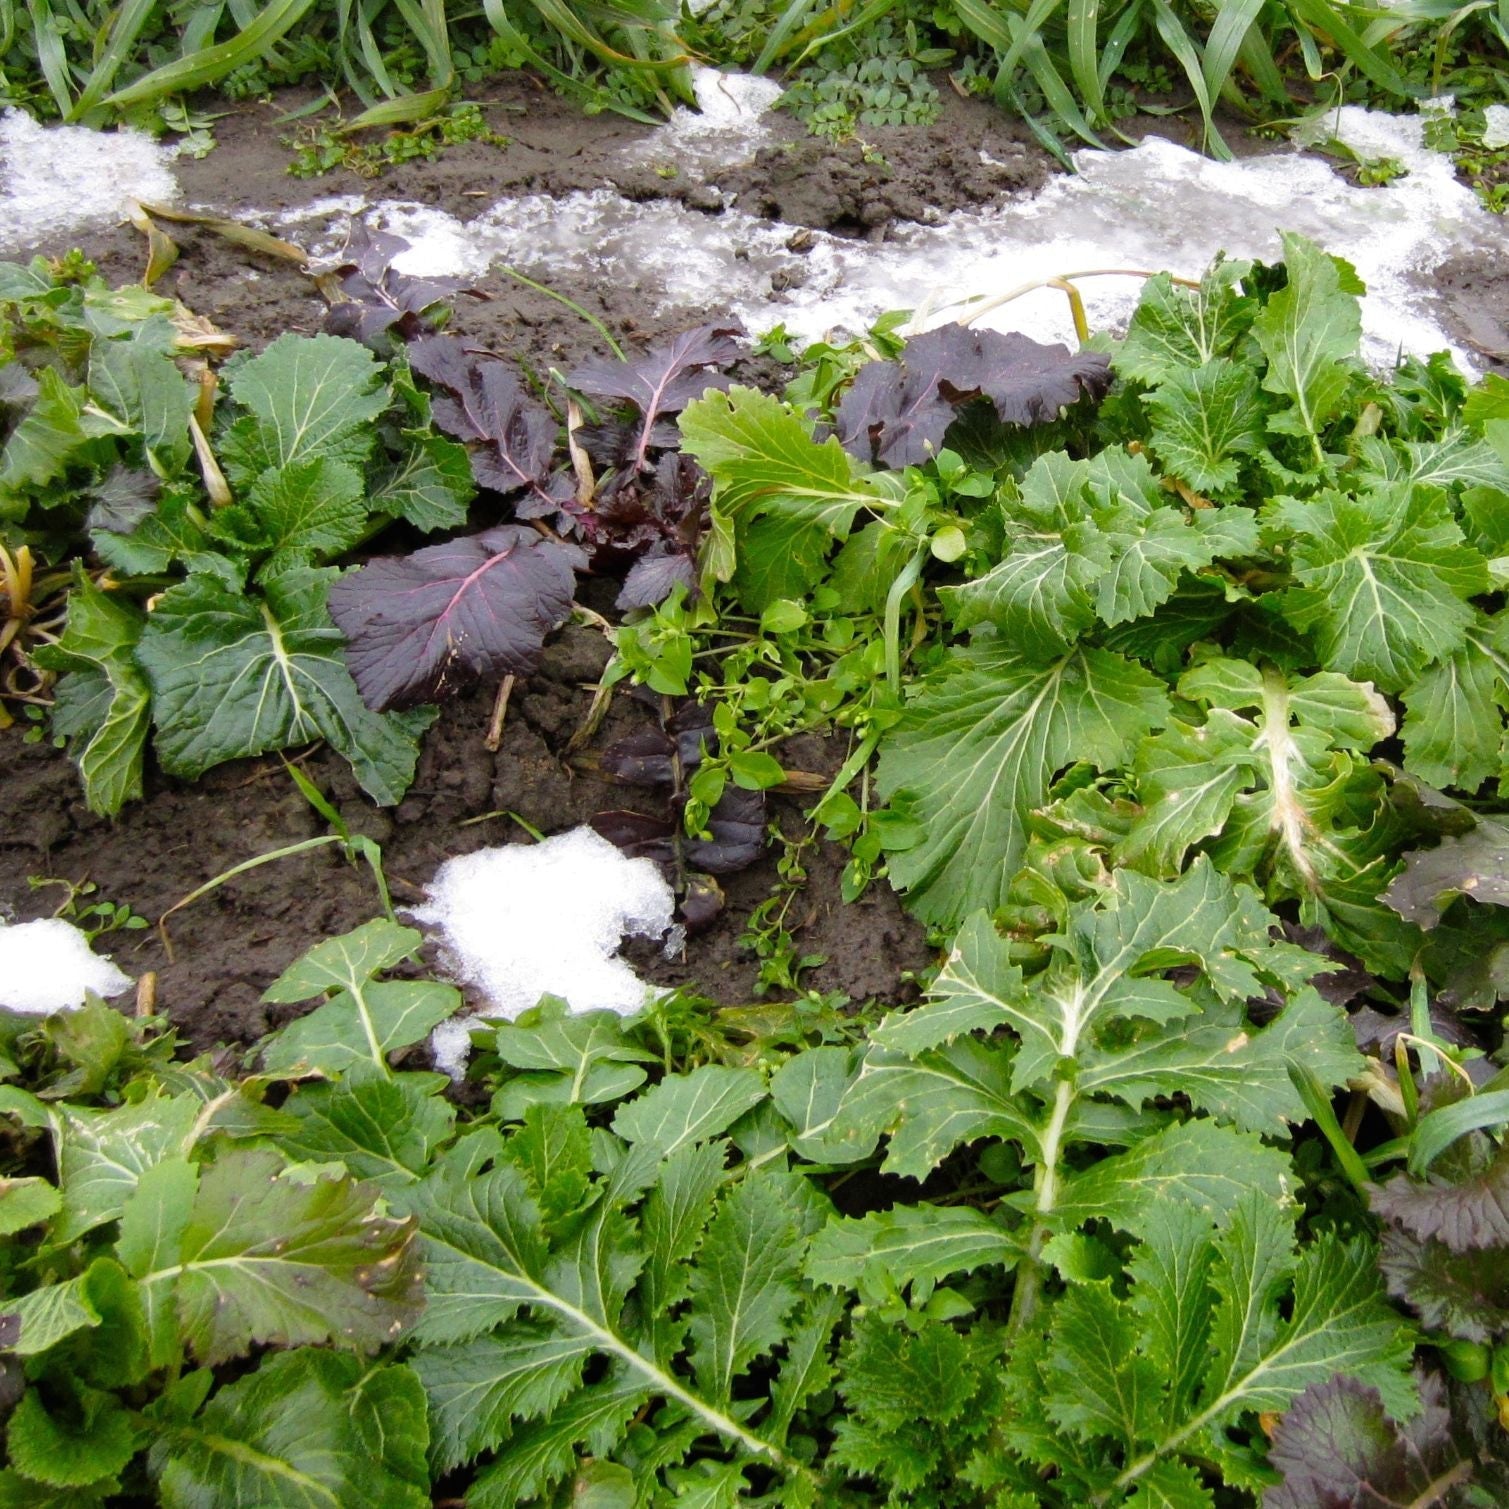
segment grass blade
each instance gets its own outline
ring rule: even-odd
[[[258,60],[310,10],[315,0],[272,0],[255,21],[230,40],[184,56],[154,70],[132,84],[100,101],[102,107],[120,110],[208,84],[239,67]]]

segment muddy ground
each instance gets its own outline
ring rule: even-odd
[[[834,149],[804,137],[790,121],[742,167],[719,169],[720,202],[700,172],[666,175],[625,154],[649,129],[609,116],[589,118],[522,79],[502,83],[484,105],[492,128],[510,139],[506,147],[475,143],[387,172],[378,188],[385,198],[411,199],[468,219],[505,195],[615,187],[632,199],[676,199],[711,215],[733,194],[742,209],[796,226],[879,240],[899,221],[922,221],[1039,185],[1056,167],[1026,132],[987,105],[945,93],[946,111],[937,126],[871,132],[866,145]],[[61,892],[31,889],[29,876],[93,882],[102,896],[154,921],[185,894],[237,863],[327,831],[275,759],[229,763],[190,786],[149,770],[147,797],[110,822],[86,812],[72,765],[46,742],[24,743],[20,728],[0,735],[5,821],[0,833],[0,907],[19,920],[49,913]],[[537,675],[514,692],[498,752],[483,746],[495,687],[448,702],[427,738],[414,787],[396,809],[378,810],[360,793],[342,760],[319,748],[299,760],[357,830],[379,840],[397,902],[412,902],[442,859],[480,846],[524,840],[509,812],[547,833],[570,827],[605,809],[643,805],[641,794],[608,784],[564,755],[610,650],[599,633],[575,627],[558,636]],[[252,869],[171,919],[172,959],[154,932],[116,933],[101,942],[131,974],[157,971],[159,1007],[197,1044],[253,1041],[290,1012],[259,1003],[265,985],[308,946],[376,915],[379,901],[369,873],[326,849]],[[800,952],[825,958],[805,983],[859,1000],[901,1001],[910,994],[909,974],[930,961],[925,936],[882,883],[852,907],[837,899],[843,853],[819,844],[809,856],[810,884],[790,909]],[[374,186],[349,171],[306,182],[287,175],[289,129],[276,119],[299,101],[250,103],[216,125],[217,150],[177,165],[184,203],[261,218]],[[174,229],[184,254],[159,286],[254,347],[285,331],[319,330],[325,307],[301,274],[202,232]],[[457,300],[451,329],[470,343],[563,370],[600,348],[595,331],[556,301],[495,272]],[[723,1003],[751,1000],[758,963],[738,943],[748,915],[778,880],[771,860],[727,881],[728,910],[677,959],[646,965],[663,983],[689,983]],[[1488,355],[1509,343],[1509,271],[1477,261],[1443,270],[1443,293],[1460,292],[1462,336]],[[630,349],[685,325],[684,317],[656,320],[633,291],[566,275],[554,287],[601,319]],[[146,248],[138,232],[121,226],[77,238],[112,281],[139,278]],[[811,738],[785,751],[787,766],[831,773],[845,753]],[[587,755],[650,717],[644,708],[620,695]],[[792,834],[801,830],[800,802],[776,798],[771,813]],[[779,381],[767,365],[741,375]],[[721,314],[713,288],[703,318]],[[1177,119],[1156,128],[1178,137]]]

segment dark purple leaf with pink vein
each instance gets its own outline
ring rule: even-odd
[[[345,301],[333,305],[326,315],[325,330],[330,333],[368,342],[380,333],[396,326],[399,334],[409,339],[424,330],[423,311],[450,298],[458,289],[456,281],[424,279],[400,273],[390,263],[410,246],[404,238],[353,224],[344,257],[335,269]]]
[[[1509,1148],[1501,1148],[1475,1172],[1455,1183],[1435,1178],[1425,1182],[1400,1174],[1369,1194],[1374,1213],[1394,1222],[1419,1241],[1438,1239],[1455,1252],[1495,1247],[1504,1249],[1509,1264]]]
[[[836,418],[840,444],[860,459],[892,467],[921,464],[936,454],[961,405],[982,397],[991,401],[1002,423],[1028,427],[1053,421],[1061,411],[1086,397],[1099,401],[1111,382],[1109,358],[1095,351],[1071,352],[1061,344],[1046,345],[1014,332],[1007,334],[950,324],[909,340],[899,360],[872,363],[861,369],[839,407]]]
[[[342,577],[329,588],[329,612],[347,639],[346,662],[367,706],[379,712],[430,703],[475,678],[528,674],[535,668],[545,637],[569,616],[574,596],[575,571],[586,563],[580,550],[519,525],[503,525],[488,531],[419,550],[409,557],[380,559]]]
[[[711,387],[725,388],[729,380],[721,374],[707,371],[707,367],[734,359],[740,350],[735,338],[743,333],[738,326],[710,324],[682,334],[645,355],[624,363],[596,357],[574,370],[567,379],[569,386],[591,397],[628,400],[638,409],[642,422],[631,459],[637,471],[648,467],[648,449],[666,445],[666,435],[655,423],[662,416],[675,414]]]
[[[412,368],[437,389],[431,399],[435,425],[467,442],[476,483],[507,496],[526,489],[530,498],[515,505],[522,518],[554,512],[563,504],[549,486],[558,426],[549,411],[529,395],[513,371],[501,360],[469,353],[458,339],[438,335],[414,342],[408,349]]]

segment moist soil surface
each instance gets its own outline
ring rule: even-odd
[[[864,143],[831,148],[784,121],[740,166],[718,166],[714,193],[705,169],[666,174],[653,155],[633,152],[650,128],[607,116],[592,118],[521,78],[502,81],[483,102],[489,124],[508,144],[469,143],[388,171],[377,184],[340,169],[312,182],[289,177],[286,114],[303,102],[296,95],[244,106],[217,123],[215,151],[177,165],[183,203],[262,224],[335,195],[364,194],[431,205],[466,221],[506,195],[614,188],[631,200],[673,199],[712,215],[732,199],[745,211],[801,227],[878,241],[902,221],[929,222],[957,209],[1037,187],[1056,167],[1023,129],[989,106],[944,92],[945,110],[937,125],[873,131]],[[443,859],[484,846],[528,840],[520,822],[553,834],[613,808],[655,812],[654,796],[598,777],[594,755],[653,715],[620,691],[594,737],[572,755],[566,747],[587,717],[610,647],[597,630],[572,625],[555,638],[537,674],[514,689],[498,750],[485,745],[497,687],[480,687],[445,704],[426,738],[414,786],[396,808],[378,809],[360,792],[344,762],[324,748],[290,753],[358,831],[379,841],[396,904],[414,903]],[[6,821],[0,831],[0,909],[18,921],[51,913],[65,892],[30,885],[30,876],[82,883],[154,922],[178,900],[235,865],[328,832],[276,758],[228,763],[190,785],[148,769],[146,797],[111,821],[88,813],[68,758],[44,740],[25,743],[22,724],[0,736]],[[304,1008],[266,1007],[259,998],[272,979],[311,945],[377,915],[380,901],[370,872],[329,846],[252,868],[169,918],[171,951],[155,931],[114,932],[99,941],[131,975],[155,970],[158,1007],[194,1044],[249,1043]],[[801,983],[861,1001],[903,1002],[932,957],[924,934],[882,882],[851,906],[839,900],[843,851],[816,843],[803,856],[809,879],[785,917],[799,954],[822,958]],[[326,307],[300,272],[206,232],[173,226],[183,256],[157,286],[256,349],[286,331],[319,331]],[[494,271],[457,299],[450,329],[472,346],[563,369],[602,349],[596,332],[557,300]],[[723,1004],[753,1000],[759,962],[739,943],[751,910],[780,883],[773,856],[724,882],[727,908],[674,959],[635,952],[641,971],[663,985],[687,984]],[[1509,349],[1509,267],[1459,257],[1439,280],[1466,340],[1492,360]],[[656,318],[635,288],[565,274],[551,285],[601,320],[630,352],[687,325],[685,316]],[[130,227],[106,227],[74,238],[112,282],[140,278],[146,243]],[[781,751],[787,769],[832,775],[847,753],[841,744],[808,736]],[[773,795],[769,815],[792,837],[802,832],[802,800]],[[733,375],[769,386],[782,378],[772,362],[749,359]],[[1180,122],[1161,119],[1148,127],[1178,138]],[[706,319],[725,313],[710,289]],[[1228,131],[1239,150],[1257,144]]]

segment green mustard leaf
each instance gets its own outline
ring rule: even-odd
[[[967,1274],[987,1265],[1013,1268],[1023,1249],[1017,1237],[978,1210],[961,1206],[945,1207],[905,1204],[857,1218],[833,1218],[814,1238],[805,1270],[810,1281],[840,1289],[859,1289],[862,1298],[879,1304],[887,1293],[913,1284],[929,1288],[953,1274]]]
[[[831,544],[846,537],[859,508],[879,506],[882,496],[834,436],[814,444],[811,425],[786,404],[752,389],[734,386],[728,393],[712,391],[688,404],[679,418],[683,448],[714,478],[713,500],[722,514],[734,520],[737,529],[738,573],[734,582],[746,607],[757,613],[779,598],[798,598],[821,574]]]
[[[313,455],[265,472],[247,489],[241,500],[215,514],[210,533],[234,550],[263,558],[258,573],[264,578],[343,553],[362,539],[371,509],[364,480],[354,467],[325,455]]]
[[[131,1231],[142,1234],[126,1243],[123,1258],[140,1284],[154,1333],[154,1359],[164,1361],[175,1326],[197,1359],[210,1364],[247,1353],[256,1344],[294,1345],[331,1341],[370,1352],[393,1340],[415,1320],[421,1299],[415,1223],[382,1214],[376,1187],[323,1173],[306,1182],[294,1177],[278,1154],[267,1149],[231,1148],[197,1171],[197,1192],[191,1180],[161,1180],[137,1188],[127,1209]]]
[[[445,1076],[404,1072],[390,1078],[349,1076],[340,1084],[306,1083],[298,1086],[281,1108],[292,1123],[279,1131],[278,1146],[297,1160],[310,1163],[343,1162],[353,1176],[382,1187],[408,1185],[423,1175],[437,1149],[449,1139],[455,1120],[456,1110],[438,1091],[446,1083]]]
[[[1045,801],[1053,775],[1077,759],[1111,770],[1127,762],[1139,736],[1165,719],[1168,703],[1160,682],[1138,665],[1107,651],[1082,646],[1044,666],[1035,666],[1005,646],[986,642],[955,651],[910,700],[902,720],[883,740],[877,778],[883,796],[903,798],[922,830],[920,842],[889,857],[892,882],[908,893],[908,905],[923,920],[948,925],[980,907],[992,909],[1002,904],[1026,845],[1026,816]]]
[[[150,718],[150,689],[132,654],[144,628],[144,617],[131,604],[104,592],[87,575],[80,572],[69,593],[66,631],[54,645],[38,648],[34,657],[47,669],[69,672],[59,684],[53,716],[53,730],[69,739],[70,753],[80,769],[89,810],[109,816],[119,811],[126,802],[142,796],[144,753]]]
[[[467,516],[467,506],[476,492],[466,447],[442,436],[418,431],[406,436],[408,446],[397,460],[377,471],[367,494],[367,506],[372,512],[393,515],[426,532],[464,527]]]
[[[92,402],[126,430],[140,433],[149,463],[160,476],[172,476],[186,465],[193,451],[188,422],[197,400],[197,390],[175,364],[177,330],[166,316],[156,315],[133,327],[128,338],[93,340],[90,349],[87,384]]]
[[[413,778],[420,734],[434,716],[429,708],[401,714],[375,714],[365,707],[343,660],[343,638],[331,620],[324,599],[335,570],[299,568],[267,580],[262,594],[240,595],[208,577],[195,576],[164,593],[151,614],[136,655],[152,686],[158,753],[169,772],[191,778],[226,760],[256,755],[323,738],[350,762],[364,790],[381,804],[397,803]]]
[[[107,1484],[126,1468],[139,1446],[143,1433],[131,1414],[112,1393],[75,1387],[75,1410],[50,1412],[35,1386],[24,1391],[7,1424],[6,1439],[10,1466],[27,1479],[58,1489],[87,1488],[106,1479]]]
[[[1295,585],[1283,594],[1280,606],[1291,624],[1312,635],[1326,668],[1374,681],[1385,691],[1402,691],[1430,662],[1458,651],[1475,616],[1466,599],[1490,589],[1486,561],[1465,543],[1444,495],[1434,490],[1387,484],[1357,498],[1330,490],[1307,502],[1282,499],[1268,510],[1269,525],[1290,533]]]
[[[1168,273],[1161,273],[1147,281],[1125,338],[1112,360],[1117,374],[1152,387],[1231,353],[1252,323],[1257,301],[1240,293],[1239,284],[1249,264],[1218,261],[1204,274],[1197,289],[1175,284]]]
[[[1203,365],[1170,375],[1145,400],[1153,417],[1151,444],[1164,472],[1215,498],[1232,493],[1239,479],[1241,457],[1252,455],[1263,442],[1262,412],[1256,378],[1248,367],[1226,358],[1215,358]]]
[[[671,1076],[620,1109],[613,1119],[613,1130],[626,1141],[654,1150],[660,1158],[668,1157],[686,1145],[720,1135],[742,1115],[765,1098],[766,1089],[757,1071],[709,1064],[682,1075]]]
[[[1404,692],[1406,711],[1402,726],[1406,769],[1431,785],[1476,792],[1484,781],[1505,773],[1505,717],[1509,712],[1509,614],[1486,615],[1476,612],[1459,651],[1429,665]]]
[[[233,401],[249,413],[232,427],[222,451],[233,485],[244,486],[266,469],[321,455],[358,467],[365,461],[377,436],[373,426],[389,405],[389,392],[381,383],[381,366],[367,348],[353,341],[329,335],[300,336],[291,333],[280,336],[259,354],[231,360],[223,371]]]
[[[1319,434],[1340,406],[1353,380],[1350,364],[1360,346],[1361,328],[1358,279],[1352,269],[1302,236],[1282,232],[1287,285],[1272,295],[1253,321],[1252,334],[1269,363],[1261,385],[1265,390],[1288,400],[1290,407],[1268,418],[1270,432],[1309,437],[1318,468],[1325,467]]]
[[[429,1441],[423,1393],[412,1369],[399,1364],[372,1365],[348,1354],[304,1348],[265,1356],[254,1372],[219,1390],[195,1418],[165,1430],[153,1444],[149,1462],[165,1509],[194,1509],[207,1505],[277,1505],[284,1509],[331,1509],[332,1505],[363,1504],[382,1509],[426,1509],[431,1500],[425,1452]]]

